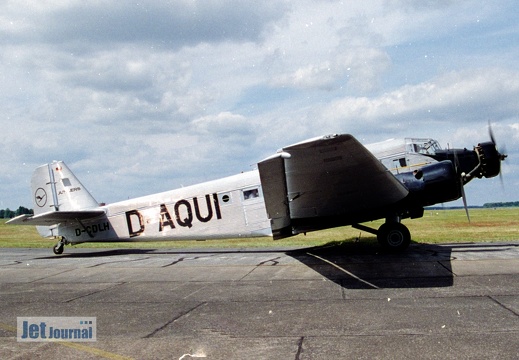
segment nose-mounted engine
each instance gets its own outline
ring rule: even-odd
[[[435,148],[434,151],[419,152],[434,159],[438,162],[428,164],[413,172],[403,173],[396,175],[409,190],[410,194],[407,200],[409,207],[421,207],[430,205],[440,202],[451,201],[462,197],[466,208],[466,201],[463,186],[475,178],[490,178],[501,174],[501,162],[508,156],[498,151],[491,129],[490,136],[492,141],[480,143],[471,150],[466,149],[445,149]]]
[[[457,174],[464,184],[475,178],[490,178],[499,175],[501,170],[501,163],[508,155],[502,154],[498,151],[494,141],[480,143],[471,150],[466,149],[458,149],[438,150],[432,157],[438,161],[450,160],[454,165]]]
[[[472,177],[483,178],[481,177],[490,178],[496,176],[500,174],[501,166],[501,162],[508,156],[505,154],[500,154],[496,147],[495,142],[487,142],[481,143],[473,148],[478,160],[478,165],[469,173],[464,176],[468,181]]]

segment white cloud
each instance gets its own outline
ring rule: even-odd
[[[201,42],[245,41],[258,41],[269,24],[283,16],[286,6],[284,1],[257,2],[251,1],[169,1],[161,2],[146,0],[136,3],[123,3],[108,1],[83,2],[72,1],[36,7],[34,3],[23,6],[16,2],[6,2],[2,8],[11,15],[4,17],[2,27],[15,41],[30,42],[41,42],[69,48],[96,50],[100,46],[106,47],[118,43],[134,43],[151,42],[162,48],[174,48],[195,45]]]
[[[219,137],[231,136],[234,134],[241,136],[253,133],[253,129],[244,116],[227,112],[223,112],[215,115],[205,116],[195,120],[192,123],[194,131],[205,135],[208,134],[213,134]]]
[[[514,2],[485,2],[476,8],[469,1],[375,1],[368,3],[352,1],[276,1],[272,2],[182,1],[147,1],[123,5],[107,1],[1,2],[0,7],[0,76],[0,118],[5,132],[0,149],[8,157],[0,166],[0,180],[9,191],[0,195],[6,206],[30,205],[26,181],[35,165],[61,158],[84,174],[86,185],[108,203],[133,194],[151,192],[247,170],[250,165],[287,144],[330,132],[349,132],[368,142],[396,136],[433,136],[444,142],[470,144],[486,132],[487,121],[494,121],[496,136],[506,142],[511,153],[517,150],[508,143],[517,141],[519,74],[515,66],[518,49],[514,44],[519,30],[513,17]],[[510,177],[518,177],[514,157],[510,156]]]
[[[313,88],[325,90],[331,90],[344,87],[348,87],[361,93],[370,92],[379,87],[380,77],[389,66],[390,62],[388,55],[378,49],[357,47],[357,48],[348,49],[347,52],[334,55],[322,63],[306,65],[297,69],[292,73],[279,75],[271,81],[272,85],[278,87]]]
[[[407,85],[374,98],[362,97],[347,97],[331,103],[327,108],[323,110],[322,117],[332,122],[339,122],[345,119],[378,124],[383,127],[387,121],[395,120],[417,124],[421,121],[454,122],[472,122],[485,123],[493,117],[501,117],[503,112],[519,112],[519,105],[515,100],[519,95],[519,72],[499,69],[474,69],[470,71],[448,73],[426,82],[415,85]]]

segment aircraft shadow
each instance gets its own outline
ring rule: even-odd
[[[77,258],[94,258],[130,255],[185,254],[227,254],[252,253],[276,253],[283,252],[317,272],[325,278],[334,282],[346,289],[410,288],[448,287],[453,285],[453,274],[451,264],[452,254],[452,248],[448,246],[443,246],[413,243],[405,252],[397,254],[383,252],[379,246],[369,241],[362,241],[357,243],[353,241],[333,242],[321,246],[304,248],[298,248],[294,250],[283,250],[278,248],[260,249],[165,249],[76,249],[81,251],[66,253],[58,257],[54,255],[38,258],[42,259]]]
[[[448,287],[453,285],[453,274],[451,264],[451,247],[425,244],[412,244],[405,252],[397,254],[383,252],[377,245],[361,242],[357,243],[353,242],[343,243],[332,243],[316,247],[296,250],[287,252],[288,255],[299,261],[335,283],[346,289],[414,288]]]
[[[66,252],[58,256],[52,255],[35,258],[38,259],[50,259],[54,260],[62,258],[93,258],[119,256],[130,255],[148,255],[169,254],[173,255],[184,254],[229,254],[252,253],[274,253],[285,252],[277,248],[269,248],[265,249],[257,248],[230,249],[222,248],[205,248],[195,249],[191,248],[187,249],[179,248],[151,249],[127,249],[123,248],[119,249],[105,249],[82,248],[80,249],[75,249],[75,252]]]

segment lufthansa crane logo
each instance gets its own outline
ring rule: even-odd
[[[46,191],[42,188],[38,188],[35,193],[35,201],[36,205],[40,207],[44,207],[47,201],[47,196]]]

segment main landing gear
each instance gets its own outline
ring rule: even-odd
[[[67,240],[65,238],[61,238],[58,242],[53,248],[53,250],[54,254],[59,255],[61,255],[62,254],[64,249],[64,245],[68,244]]]
[[[408,228],[404,225],[398,222],[387,222],[380,226],[377,232],[377,239],[380,245],[386,250],[394,252],[399,252],[405,250],[409,245],[411,240],[411,236]]]
[[[358,224],[354,224],[353,227],[376,235],[379,243],[385,250],[392,252],[400,252],[406,249],[410,245],[411,239],[410,233],[407,227],[401,223],[399,218],[394,219],[386,219],[386,222],[380,226],[378,230],[373,229],[363,225]]]

